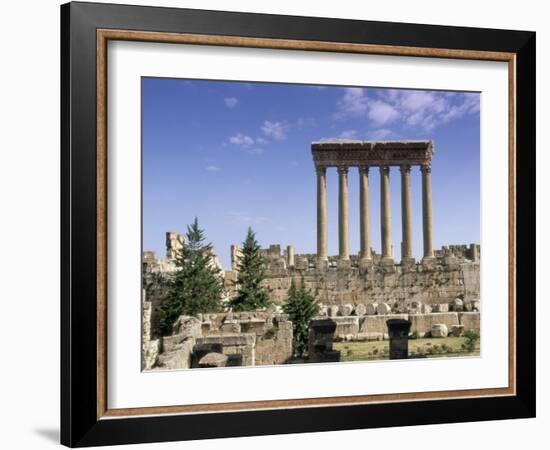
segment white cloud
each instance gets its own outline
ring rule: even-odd
[[[273,138],[280,141],[286,139],[286,131],[285,131],[288,126],[280,122],[272,122],[266,120],[262,126],[261,129],[265,135]]]
[[[461,118],[466,115],[477,113],[479,109],[479,94],[475,93],[445,92],[415,90],[395,89],[383,90],[367,95],[368,90],[361,88],[345,88],[342,97],[336,102],[337,110],[332,117],[337,120],[350,117],[356,117],[368,119],[369,126],[379,127],[396,122],[407,127],[413,127],[423,131],[430,131],[439,126]],[[375,134],[386,133],[379,131],[386,128],[381,128],[372,132]]]
[[[225,105],[229,108],[232,109],[237,106],[238,103],[238,99],[234,97],[228,97],[224,98],[224,100]]]
[[[458,93],[426,91],[402,90],[395,90],[394,95],[392,93],[394,106],[404,112],[404,120],[407,125],[414,127],[418,127],[425,131],[430,131],[443,124],[445,124],[469,114],[476,113],[479,111],[479,94],[471,93]]]
[[[349,116],[359,116],[365,114],[368,110],[368,99],[363,88],[344,88],[344,94],[340,100],[337,103],[338,110],[334,117],[340,119]]]
[[[206,167],[207,172],[208,171],[214,172],[218,172],[222,169],[219,167],[214,165],[210,165]]]
[[[389,104],[379,100],[374,100],[369,103],[369,107],[368,118],[372,120],[376,125],[383,125],[387,123],[390,123],[398,119],[400,115],[397,109]]]
[[[253,145],[255,141],[254,140],[253,138],[249,136],[242,133],[238,133],[235,135],[230,137],[229,140],[231,144],[247,147]]]
[[[263,145],[268,144],[268,141],[265,139],[261,137],[256,137],[255,142],[259,145]]]

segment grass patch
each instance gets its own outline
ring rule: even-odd
[[[465,351],[463,346],[466,342],[466,338],[462,337],[449,337],[445,338],[419,338],[413,340],[409,339],[409,358],[426,358],[469,356],[479,356],[480,353],[479,340],[472,352]],[[339,342],[333,344],[334,349],[341,352],[341,361],[357,361],[380,360],[389,359],[389,341],[350,342]]]

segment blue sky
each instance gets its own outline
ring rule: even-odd
[[[225,269],[230,267],[230,245],[242,243],[249,225],[256,231],[258,240],[263,247],[273,244],[294,245],[297,253],[314,253],[316,249],[316,181],[310,146],[312,141],[335,138],[365,140],[432,139],[436,143],[432,171],[434,247],[451,244],[480,243],[480,94],[436,91],[192,80],[144,78],[142,82],[143,134],[143,249],[156,251],[158,256],[165,257],[165,231],[183,232],[196,215]],[[349,175],[350,253],[359,252],[359,183],[357,169],[351,168]],[[392,168],[390,175],[391,189],[392,237],[395,258],[400,259],[401,226],[400,203],[400,176],[398,168]],[[329,237],[329,254],[337,254],[337,174],[335,169],[328,169],[327,174]],[[419,168],[413,168],[412,177],[414,255],[422,258],[421,176]],[[380,253],[379,170],[371,169],[370,190],[372,247]]]

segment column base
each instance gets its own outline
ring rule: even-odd
[[[349,270],[351,267],[351,262],[349,258],[345,259],[340,259],[338,260],[338,264],[337,266],[339,270]]]
[[[434,256],[424,256],[422,260],[422,265],[427,267],[431,267],[435,266],[437,262],[437,258]]]
[[[316,269],[319,270],[325,271],[328,270],[328,258],[324,257],[323,257],[316,259]]]
[[[358,266],[361,272],[366,272],[373,267],[373,263],[374,265],[372,258],[361,258],[360,260],[359,258]]]
[[[410,267],[415,265],[416,263],[416,259],[413,257],[403,257],[401,261],[401,265],[404,267]]]
[[[380,264],[385,266],[394,265],[395,265],[395,261],[394,261],[393,257],[389,256],[390,257],[382,257],[380,260]]]

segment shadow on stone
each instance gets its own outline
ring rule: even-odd
[[[390,319],[386,321],[390,341],[389,358],[392,359],[408,359],[408,336],[411,326],[411,321],[404,319]]]
[[[334,335],[337,325],[335,321],[331,319],[322,319],[320,320],[311,320],[309,328],[308,359],[309,363],[338,362],[340,361],[340,351],[333,350]]]

